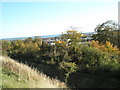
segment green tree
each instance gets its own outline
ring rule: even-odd
[[[120,47],[119,42],[120,44],[120,33],[118,24],[113,21],[109,21],[111,20],[107,21],[106,22],[99,25],[95,28],[95,32],[97,32],[97,34],[94,34],[92,37],[95,39],[93,40],[98,40],[99,42],[104,44],[107,40],[108,41],[117,46]]]
[[[21,59],[21,56],[22,58],[24,53],[25,47],[24,42],[21,40],[14,40],[16,41],[11,41],[12,46],[11,51],[11,53],[8,53],[11,55],[9,56],[15,59],[19,59],[17,58]]]
[[[2,43],[2,55],[8,55],[10,52],[11,47],[12,49],[12,45],[10,41],[3,40],[1,41]]]
[[[70,74],[77,71],[77,65],[75,63],[63,61],[60,63],[59,62],[59,67],[63,72],[65,76],[65,81],[67,84],[67,81],[69,77]]]
[[[51,54],[53,51],[53,50],[52,46],[51,46],[47,43],[42,43],[41,47],[40,45],[40,50],[39,54],[41,58],[41,60],[44,60],[45,62],[49,60],[51,58]],[[51,51],[52,49],[52,52],[49,51]]]

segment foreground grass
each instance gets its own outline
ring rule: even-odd
[[[26,65],[21,63],[19,63],[7,57],[4,57],[0,56],[0,63],[2,63],[2,68],[1,67],[0,69],[2,69],[2,73],[1,72],[0,77],[2,77],[2,87],[5,88],[66,88],[67,86],[63,83],[57,80],[53,79],[52,79],[48,77],[42,73],[38,72],[36,69],[32,69]]]

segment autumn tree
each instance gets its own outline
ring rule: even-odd
[[[32,43],[33,41],[34,40],[30,37],[26,39],[23,41],[26,43]]]
[[[81,38],[82,34],[81,34],[77,31],[72,28],[71,29],[67,31],[63,34],[61,35],[61,39],[64,41],[68,42],[68,44],[75,44],[80,42],[81,40]]]
[[[104,44],[107,40],[108,41],[117,46],[120,47],[119,42],[120,44],[120,33],[119,29],[118,24],[113,21],[109,21],[111,20],[107,21],[106,22],[99,25],[95,28],[95,32],[97,32],[97,34],[93,34],[95,35],[91,36],[95,39],[93,40],[98,40],[99,42]]]
[[[39,46],[42,45],[42,38],[38,36],[34,36],[34,38],[33,42],[38,44]]]

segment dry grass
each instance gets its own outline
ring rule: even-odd
[[[0,63],[2,63],[2,67],[3,73],[2,72],[3,83],[3,87],[6,87],[11,88],[9,87],[16,88],[67,88],[67,85],[66,87],[65,83],[59,81],[54,79],[52,79],[40,72],[38,72],[38,70],[34,68],[32,69],[26,65],[21,63],[16,62],[15,60],[11,59],[8,57],[4,57],[0,56]],[[14,81],[12,82],[16,85],[10,85],[12,84],[10,80],[9,82],[9,79],[12,80]],[[11,84],[9,85],[6,84]]]

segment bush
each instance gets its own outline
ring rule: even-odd
[[[117,75],[117,77],[120,76],[120,74],[118,74],[116,73],[120,72],[120,64],[118,58],[120,56],[115,55],[117,56],[113,58],[111,58],[111,55],[109,53],[105,52],[104,52],[101,50],[97,48],[87,46],[83,46],[82,48],[81,46],[82,55],[82,59],[79,63],[80,68],[82,66],[83,71],[82,69],[82,71],[86,72],[95,73],[103,75],[105,75],[105,72],[107,76],[109,74],[110,77],[115,77]]]
[[[77,65],[76,64],[71,62],[67,62],[63,61],[64,62],[59,63],[59,67],[63,72],[65,76],[65,82],[67,82],[67,78],[68,79],[70,74],[74,72],[76,72],[77,68]]]
[[[99,66],[100,65],[100,61],[105,60],[104,54],[99,50],[92,47],[87,46],[83,46],[81,50],[82,50],[82,59],[80,63],[83,64],[87,65],[86,66],[86,68],[91,68],[92,67]]]

